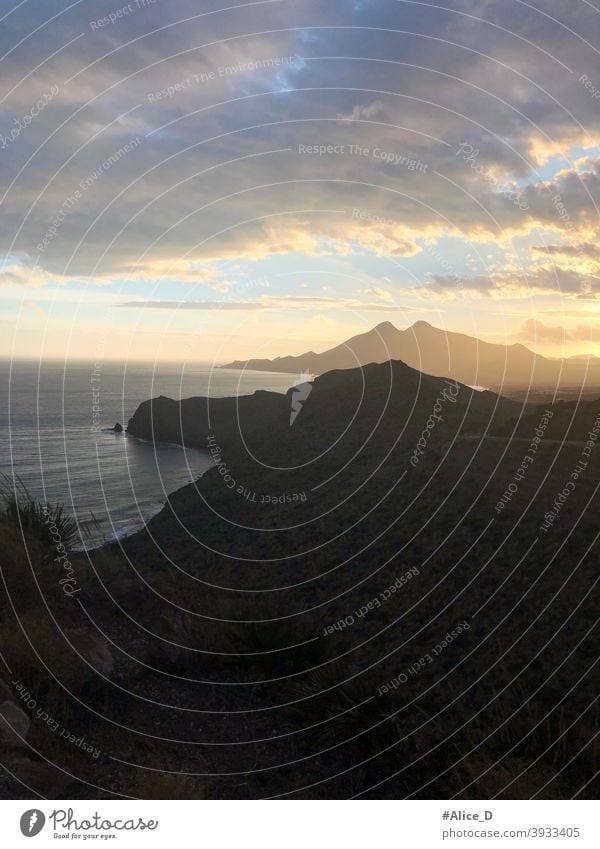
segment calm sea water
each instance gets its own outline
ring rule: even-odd
[[[284,392],[294,383],[295,375],[213,369],[201,364],[173,364],[58,362],[0,361],[0,473],[12,477],[18,475],[33,496],[46,502],[61,503],[79,522],[83,546],[89,548],[102,542],[137,530],[164,505],[167,495],[199,476],[212,465],[205,452],[172,445],[155,445],[129,436],[108,431],[117,421],[125,426],[141,401],[161,395],[177,399],[197,395],[219,397],[253,393],[257,388]],[[94,420],[93,404],[98,400],[101,409]]]

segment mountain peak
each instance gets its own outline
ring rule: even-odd
[[[423,320],[419,320],[405,329],[399,330],[389,321],[382,322],[372,329],[359,334],[327,351],[317,354],[311,352],[297,357],[285,357],[274,361],[260,360],[229,364],[230,369],[243,367],[294,373],[307,370],[312,374],[323,374],[329,371],[348,369],[395,360],[428,375],[448,377],[467,385],[484,386],[494,390],[506,386],[513,387],[571,387],[600,385],[600,359],[582,360],[550,360],[534,353],[519,343],[512,345],[490,343],[465,334],[438,328]]]

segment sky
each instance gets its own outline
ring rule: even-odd
[[[450,0],[262,0],[238,4],[207,0],[109,0],[10,0],[0,11],[0,356],[11,357],[216,361],[322,351],[385,320],[403,328],[418,320],[504,344],[522,343],[550,357],[600,354],[600,7],[587,0]]]

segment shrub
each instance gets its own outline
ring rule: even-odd
[[[0,519],[5,523],[38,540],[48,547],[53,547],[60,543],[67,549],[71,549],[80,539],[79,527],[73,517],[65,513],[63,504],[42,504],[33,498],[20,478],[13,479],[3,476],[0,486]]]

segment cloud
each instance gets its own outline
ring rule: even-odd
[[[543,7],[464,0],[442,8],[372,0],[352,7],[352,28],[344,7],[315,0],[242,5],[229,12],[202,11],[190,0],[153,3],[100,25],[109,13],[101,0],[66,7],[57,0],[47,0],[38,10],[8,15],[0,30],[5,98],[0,107],[2,223],[0,249],[25,258],[51,276],[104,278],[161,274],[227,292],[232,282],[185,264],[212,264],[231,259],[257,260],[281,254],[411,256],[419,253],[418,238],[436,239],[447,233],[466,239],[503,241],[544,227],[576,242],[592,245],[599,234],[600,166],[592,147],[600,141],[600,109],[579,77],[594,77],[598,59],[592,45],[600,41],[600,16],[590,4],[545,0]],[[592,151],[550,178],[541,166],[577,145]],[[42,94],[56,84],[59,94],[5,146],[11,128],[21,125]],[[465,282],[462,289],[492,297],[508,285],[496,279]],[[337,148],[339,153],[301,154],[299,146]],[[457,152],[464,141],[479,152],[474,162]],[[445,296],[453,290],[433,279],[427,291]],[[43,252],[37,249],[52,227],[57,230]],[[409,160],[421,160],[427,170],[409,170]],[[115,154],[139,138],[127,156]]]
[[[127,308],[146,309],[169,310],[198,310],[251,311],[265,309],[266,307],[258,302],[237,302],[233,301],[229,302],[207,301],[204,302],[194,301],[153,300],[155,301],[131,301],[115,304],[116,307]]]
[[[124,302],[114,305],[120,307],[142,309],[179,310],[213,310],[236,311],[278,310],[322,310],[326,308],[336,311],[395,311],[410,312],[417,311],[415,308],[384,303],[363,302],[358,300],[331,297],[291,296],[280,296],[278,297],[267,297],[254,301],[189,301],[155,300]]]
[[[522,324],[518,334],[518,338],[525,341],[542,342],[563,343],[570,338],[566,329],[561,326],[549,326],[538,320],[534,319],[528,319]]]
[[[418,298],[430,299],[434,298],[453,299],[464,297],[501,299],[527,297],[534,295],[557,295],[573,298],[596,298],[600,291],[598,277],[580,274],[574,271],[556,266],[537,266],[519,273],[515,272],[500,272],[489,275],[460,276],[456,275],[431,275],[421,286],[404,289],[403,293]]]
[[[37,315],[46,315],[46,311],[41,305],[30,300],[26,299],[27,300],[23,300],[21,306],[25,311],[33,313]]]
[[[589,243],[582,243],[571,245],[566,244],[554,245],[535,245],[530,249],[534,252],[546,255],[554,256],[558,256],[562,258],[583,257],[587,257],[600,260],[600,247],[595,244]]]
[[[39,287],[51,282],[58,284],[63,281],[59,275],[54,275],[47,272],[38,265],[34,266],[29,266],[17,261],[9,261],[4,265],[0,265],[0,286],[22,286]]]
[[[359,293],[373,296],[378,298],[383,301],[390,302],[394,302],[394,297],[393,293],[378,287],[372,287],[374,288],[363,289],[359,290]]]
[[[154,261],[115,270],[115,274],[94,275],[85,282],[99,285],[112,283],[117,275],[129,283],[138,282],[201,285],[223,293],[228,292],[238,281],[219,268],[203,263],[172,260],[174,261]],[[35,265],[15,258],[0,266],[0,285],[8,286],[17,285],[25,285],[37,287],[50,284],[65,285],[82,279],[79,275],[54,273],[46,270],[39,264]]]
[[[574,328],[566,328],[562,326],[551,326],[535,319],[528,319],[521,326],[518,333],[518,339],[529,342],[539,342],[553,344],[563,344],[567,342],[581,342],[596,343],[600,342],[600,328],[587,325],[579,325]]]

